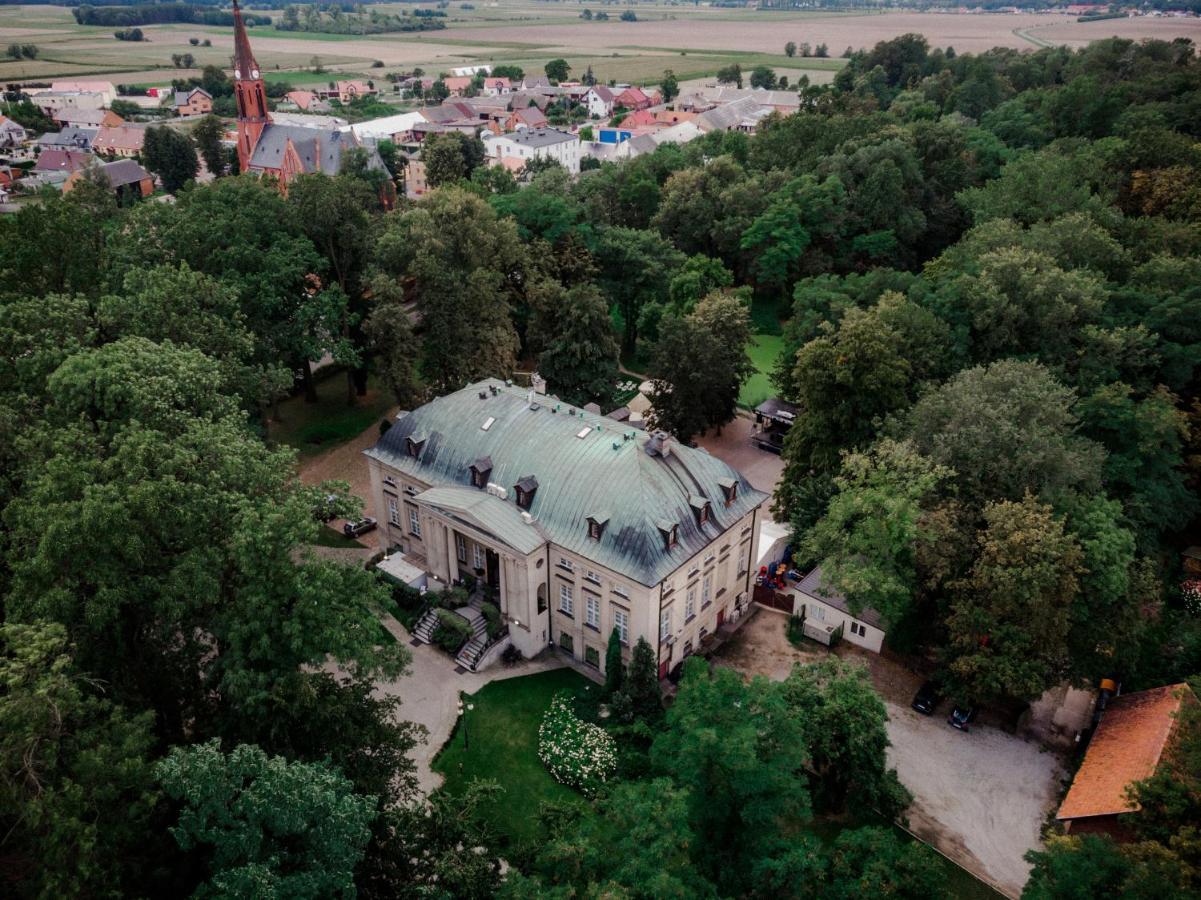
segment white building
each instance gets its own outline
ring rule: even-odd
[[[37,92],[30,95],[30,101],[53,119],[59,112],[71,110],[100,109],[107,107],[105,94],[92,91],[62,91],[50,90]]]
[[[762,504],[768,499],[735,470],[707,452],[681,445],[664,435],[625,428],[613,420],[490,378],[401,415],[367,454],[375,509],[381,510],[380,549],[399,549],[409,562],[428,572],[432,588],[471,576],[490,586],[508,629],[507,637],[527,658],[550,646],[600,675],[610,634],[617,630],[625,657],[641,637],[655,650],[661,678],[720,633],[730,631],[750,606]],[[485,666],[502,645],[463,664]]]
[[[577,135],[552,128],[539,128],[492,136],[484,139],[487,155],[492,165],[500,165],[517,172],[533,159],[553,159],[574,175],[580,172],[581,145]]]
[[[583,102],[586,106],[590,115],[597,118],[606,118],[612,115],[616,93],[605,85],[593,85],[583,97]]]
[[[118,93],[112,82],[106,81],[52,81],[50,90],[58,92],[81,92],[98,93],[103,96],[104,106],[110,106],[118,97]]]
[[[790,591],[794,596],[793,615],[804,615],[806,635],[829,645],[837,629],[842,628],[842,639],[873,652],[879,653],[884,642],[885,632],[880,614],[875,609],[863,608],[857,614],[853,613],[847,599],[835,591],[823,588],[821,581],[822,576],[820,566],[811,571]]]

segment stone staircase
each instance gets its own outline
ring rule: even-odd
[[[486,621],[483,615],[473,607],[465,607],[457,611],[471,622],[473,630],[472,636],[460,651],[456,659],[457,663],[467,669],[474,671],[476,665],[489,644],[486,628]]]
[[[437,607],[430,609],[420,618],[415,627],[413,633],[415,638],[423,643],[428,644],[432,642],[432,637],[437,625]]]

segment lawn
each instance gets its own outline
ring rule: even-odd
[[[585,802],[579,794],[553,780],[538,758],[538,728],[554,694],[563,689],[579,691],[600,689],[572,669],[563,668],[532,675],[492,682],[463,700],[475,708],[466,713],[466,728],[462,721],[432,764],[433,770],[445,776],[444,790],[460,795],[472,778],[496,780],[504,789],[503,795],[483,809],[496,833],[516,845],[540,838],[539,807],[545,801]]]
[[[318,531],[317,538],[314,543],[318,546],[340,549],[365,549],[364,545],[358,541],[324,524]]]
[[[345,373],[337,371],[317,382],[318,403],[308,404],[301,394],[279,402],[277,414],[271,419],[268,430],[269,438],[274,442],[295,447],[302,456],[314,454],[356,437],[373,423],[384,417],[394,400],[374,379],[369,381],[367,396],[357,398],[356,406],[347,406],[347,394]]]
[[[774,394],[775,390],[770,377],[784,345],[783,339],[780,335],[757,334],[752,336],[751,344],[748,351],[756,371],[743,386],[739,396],[739,405],[752,409]]]

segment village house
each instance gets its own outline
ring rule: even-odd
[[[549,159],[559,163],[571,174],[578,174],[580,170],[580,143],[577,135],[551,128],[538,128],[521,130],[485,138],[484,142],[487,156],[493,165],[500,165],[516,172],[532,159]]]
[[[491,378],[402,414],[367,454],[375,506],[381,511],[380,543],[446,586],[470,574],[495,590],[509,641],[528,657],[550,647],[598,675],[603,674],[606,643],[616,629],[626,657],[641,637],[655,650],[661,678],[734,624],[749,607],[762,505],[768,498],[722,460],[660,434],[650,434]],[[470,666],[488,662],[482,657],[460,661]]]
[[[100,94],[104,106],[110,106],[118,97],[118,91],[111,81],[93,81],[63,80],[51,82],[50,90],[57,92],[82,92]]]
[[[119,202],[124,203],[133,198],[149,197],[154,192],[154,176],[132,159],[121,159],[96,165],[97,176],[110,185]],[[88,167],[76,171],[69,176],[63,187],[64,194],[69,193],[89,172]]]
[[[96,158],[92,154],[84,151],[61,148],[49,148],[40,153],[32,170],[35,174],[52,173],[64,173],[69,174],[83,168]]]
[[[0,114],[0,149],[10,149],[21,145],[27,140],[28,134],[22,125],[7,117]]]
[[[793,614],[803,617],[805,635],[829,646],[837,637],[875,653],[881,652],[886,634],[882,618],[876,610],[866,607],[854,612],[845,596],[822,585],[821,567],[815,567],[789,590],[794,596]]]
[[[87,109],[83,110],[63,110],[56,116],[55,121],[61,127],[99,128],[103,126],[111,127],[124,124],[125,120],[117,114],[108,109]]]
[[[649,95],[637,86],[631,86],[621,91],[614,99],[614,108],[620,107],[630,111],[643,110],[657,104],[658,100],[658,94]]]
[[[329,112],[331,108],[328,102],[322,99],[313,91],[299,90],[285,93],[285,100],[295,105],[299,111],[318,114]]]
[[[530,106],[516,110],[503,120],[503,131],[512,132],[522,129],[538,129],[547,128],[548,120],[544,112],[536,106]]]
[[[67,127],[58,132],[48,132],[40,135],[34,145],[39,151],[48,148],[62,148],[86,151],[91,152],[100,128],[90,127]]]
[[[108,156],[129,158],[140,154],[144,145],[146,126],[126,124],[112,127],[105,126],[101,127],[92,145],[94,152]]]
[[[448,77],[441,79],[444,85],[447,89],[451,97],[461,97],[467,94],[475,78],[468,76],[461,76],[459,77]]]
[[[332,96],[335,96],[344,105],[349,104],[360,98],[377,95],[378,91],[373,84],[359,80],[351,80],[349,81],[337,81]]]
[[[1129,786],[1153,776],[1174,745],[1180,713],[1185,704],[1195,704],[1197,699],[1187,684],[1182,683],[1119,696],[1107,701],[1082,762],[1056,816],[1069,834],[1106,834],[1120,841],[1134,839],[1130,820],[1139,813],[1139,805],[1128,796]]]
[[[512,93],[512,86],[510,80],[505,77],[485,77],[480,93],[484,96],[500,96],[507,95]]]
[[[334,175],[339,173],[352,150],[366,149],[368,167],[387,171],[374,146],[365,147],[353,131],[341,131],[333,121],[329,127],[286,124],[274,121],[268,107],[265,84],[251,49],[239,5],[236,0],[233,5],[234,29],[234,89],[238,113],[236,147],[241,171],[278,178],[280,190],[286,194],[288,183],[303,174],[321,173]],[[390,192],[382,201],[389,206],[395,198]],[[342,86],[363,84],[359,82],[338,82]]]
[[[188,91],[175,91],[173,97],[174,108],[180,117],[190,117],[206,115],[212,112],[212,98],[210,94],[200,87],[194,87]]]
[[[100,110],[107,105],[103,94],[90,91],[65,91],[46,90],[30,93],[30,101],[52,119],[56,119],[66,112],[89,109]]]

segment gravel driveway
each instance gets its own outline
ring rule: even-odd
[[[949,709],[945,701],[933,717],[920,716],[907,705],[922,679],[899,664],[843,642],[836,650],[839,656],[865,664],[888,709],[889,761],[915,799],[907,813],[912,831],[970,871],[1010,896],[1018,897],[1030,870],[1023,858],[1028,850],[1040,847],[1039,828],[1058,795],[1058,782],[1064,775],[1058,755],[988,725],[973,725],[970,733],[957,732],[945,723]],[[718,662],[745,673],[783,681],[794,663],[824,657],[827,651],[807,641],[805,651],[796,650],[785,638],[786,616],[760,609],[722,650]]]

